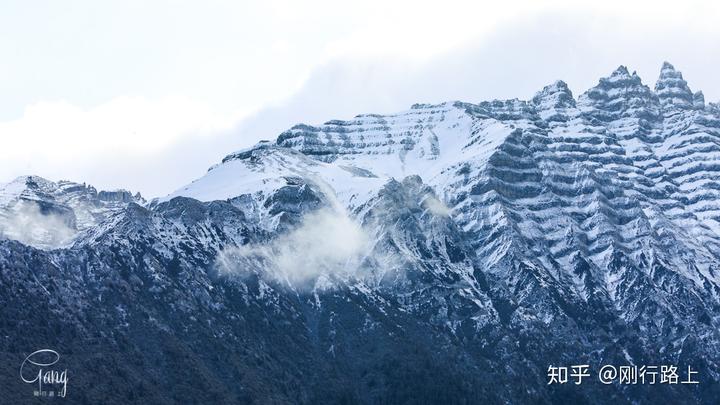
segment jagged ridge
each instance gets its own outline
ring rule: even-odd
[[[44,241],[41,252],[9,241],[0,242],[5,303],[17,317],[30,316],[23,311],[49,301],[46,291],[60,291],[63,305],[74,309],[57,325],[77,332],[85,343],[96,332],[104,345],[143,347],[138,331],[155,335],[161,352],[175,341],[183,351],[209,353],[184,357],[181,364],[202,364],[222,382],[221,388],[194,374],[205,390],[188,396],[200,400],[273,399],[292,402],[417,402],[425,400],[452,402],[550,402],[570,398],[589,403],[648,401],[713,401],[720,378],[720,293],[719,116],[718,107],[691,91],[681,74],[666,62],[653,91],[623,65],[576,99],[562,80],[545,87],[532,99],[414,106],[408,111],[391,115],[363,115],[317,126],[297,125],[271,141],[229,155],[203,177],[167,197],[147,204],[124,193],[109,195],[84,186],[27,179],[4,186],[0,199],[8,208],[20,200],[53,205],[61,218],[80,218],[77,201],[92,200],[94,222],[79,226],[61,250]],[[698,391],[587,386],[582,390],[546,386],[545,372],[549,364],[688,364],[703,371]],[[287,245],[305,235],[323,246],[327,239],[342,239],[342,231],[317,229],[324,211],[350,218],[367,238],[347,260],[313,258],[313,246],[288,254]],[[313,260],[320,268],[301,278],[290,277],[286,266]],[[226,378],[238,370],[245,376],[238,388]],[[142,363],[150,357],[129,350],[125,355]],[[296,387],[274,387],[287,378],[298,383]],[[33,195],[16,189],[30,181]],[[179,383],[169,374],[163,384]]]

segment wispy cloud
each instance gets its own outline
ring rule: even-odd
[[[428,194],[425,198],[422,203],[423,207],[427,209],[433,214],[437,216],[442,216],[446,217],[451,215],[452,210],[443,202],[436,197],[432,195]]]
[[[53,249],[67,246],[78,232],[71,225],[66,217],[53,213],[43,213],[40,208],[35,202],[24,201],[17,204],[11,211],[8,217],[0,220],[0,237],[19,241],[24,244],[43,249]]]
[[[221,274],[241,277],[252,272],[258,272],[264,277],[269,277],[274,281],[284,282],[298,289],[311,288],[319,277],[324,275],[332,277],[354,276],[363,258],[368,252],[370,245],[368,237],[362,228],[345,213],[331,208],[326,208],[306,214],[299,226],[267,243],[252,244],[225,249],[216,260],[217,269]]]

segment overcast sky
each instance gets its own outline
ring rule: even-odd
[[[665,59],[682,71],[692,90],[703,90],[708,101],[720,101],[720,4],[715,1],[511,1],[305,1],[174,1],[34,1],[4,1],[0,9],[0,183],[24,174],[86,182],[101,188],[126,188],[151,197],[164,195],[197,178],[226,154],[276,135],[297,122],[318,123],[365,113],[388,113],[406,110],[412,103],[457,100],[473,102],[496,98],[529,98],[543,86],[557,79],[565,80],[577,96],[621,64],[637,72],[651,88]]]

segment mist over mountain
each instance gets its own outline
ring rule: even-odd
[[[0,353],[4,364],[20,364],[29,351],[48,346],[62,353],[72,378],[67,399],[74,403],[554,403],[716,403],[720,385],[720,108],[689,88],[681,73],[665,62],[652,89],[623,65],[576,98],[562,80],[544,87],[531,99],[413,105],[410,110],[390,115],[367,114],[317,125],[298,124],[269,141],[229,154],[203,176],[163,198],[148,201],[127,191],[99,191],[85,184],[26,176],[0,187]],[[602,365],[674,365],[699,371],[697,385],[600,384],[595,374],[580,385],[548,385],[548,366],[587,364],[596,372]],[[14,368],[0,375],[11,402],[25,401],[33,390],[18,379]]]

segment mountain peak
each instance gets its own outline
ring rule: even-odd
[[[533,101],[538,98],[542,98],[546,96],[561,93],[566,94],[572,97],[572,93],[568,86],[563,80],[558,80],[548,85],[538,92],[533,99]]]
[[[601,78],[596,86],[590,89],[579,98],[579,106],[581,110],[594,118],[604,122],[615,120],[621,118],[632,118],[653,121],[659,116],[659,104],[656,94],[646,85],[642,81],[635,71],[631,75],[626,66],[621,65],[607,77]]]
[[[610,77],[626,76],[630,76],[628,69],[625,65],[621,65],[613,71]]]
[[[675,67],[670,63],[666,61],[664,61],[661,68],[661,71],[675,71]]]
[[[246,159],[252,156],[258,151],[262,150],[271,149],[276,147],[275,143],[267,140],[261,140],[253,146],[241,149],[232,153],[228,155],[222,159],[222,164],[232,160],[241,159]],[[214,165],[208,170],[211,170],[218,165]]]
[[[659,78],[655,86],[655,91],[659,98],[661,103],[664,108],[692,108],[694,105],[694,99],[693,94],[683,77],[681,72],[676,70],[670,63],[664,62],[662,66]]]
[[[563,80],[558,80],[551,84],[546,86],[533,97],[532,101],[536,106],[538,112],[542,118],[551,121],[567,121],[567,109],[575,108],[576,102],[571,91]]]

